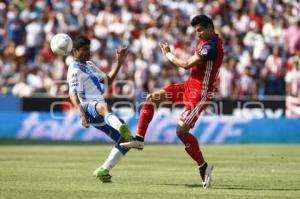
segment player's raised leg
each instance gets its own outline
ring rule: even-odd
[[[155,92],[148,95],[145,102],[143,103],[139,118],[137,131],[136,136],[131,142],[123,143],[121,145],[128,148],[134,148],[142,150],[144,146],[144,138],[146,134],[149,124],[151,121],[153,117],[156,108],[160,103],[169,101],[168,100],[167,95],[165,90],[162,90]]]
[[[116,130],[120,132],[121,136],[127,141],[131,141],[133,137],[127,125],[121,122],[117,116],[112,113],[109,112],[107,107],[106,103],[97,103],[96,106],[96,110],[98,114],[103,116],[104,118],[105,123],[112,127]]]

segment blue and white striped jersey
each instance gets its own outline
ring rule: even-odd
[[[68,68],[67,80],[69,85],[69,93],[72,94],[78,94],[79,99],[82,106],[84,106],[88,103],[94,101],[101,102],[105,102],[103,95],[105,87],[104,83],[103,83],[106,77],[106,74],[99,69],[92,61],[87,61],[85,64],[74,60],[70,64]]]

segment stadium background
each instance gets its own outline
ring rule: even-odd
[[[181,1],[169,0],[85,0],[2,0],[0,4],[0,199],[32,198],[104,198],[108,199],[137,198],[254,198],[298,198],[300,194],[299,146],[300,140],[300,67],[300,3],[296,0],[185,0]],[[161,41],[168,41],[176,55],[186,59],[193,52],[196,40],[192,29],[189,25],[190,19],[198,13],[208,14],[214,19],[215,27],[224,40],[225,58],[221,69],[216,99],[193,129],[193,133],[201,143],[201,148],[207,160],[215,165],[214,175],[215,179],[212,189],[204,190],[200,187],[198,172],[194,164],[185,153],[175,133],[176,121],[181,111],[180,106],[173,109],[166,107],[160,108],[151,125],[145,141],[159,144],[147,144],[142,152],[132,150],[112,172],[114,183],[107,185],[91,178],[92,171],[103,162],[112,147],[110,142],[104,134],[91,128],[85,129],[80,126],[79,119],[75,111],[71,109],[68,97],[68,87],[65,81],[69,56],[63,59],[52,54],[49,48],[49,41],[54,34],[61,32],[67,33],[73,37],[82,33],[91,39],[92,60],[104,71],[109,71],[113,61],[115,48],[121,44],[130,45],[130,53],[117,78],[116,82],[106,93],[107,101],[115,112],[126,121],[134,133],[136,126],[139,106],[146,94],[169,84],[184,81],[188,76],[188,71],[179,70],[168,62],[162,55],[157,43]]]

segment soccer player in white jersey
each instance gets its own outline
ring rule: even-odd
[[[90,124],[96,128],[103,131],[106,134],[116,143],[105,162],[101,166],[95,170],[93,174],[103,182],[111,182],[111,176],[108,171],[113,168],[129,150],[120,145],[120,143],[131,140],[132,136],[126,124],[122,123],[118,117],[108,111],[107,105],[103,96],[106,82],[109,86],[113,82],[120,68],[128,53],[127,47],[122,47],[116,50],[116,62],[111,71],[107,74],[103,73],[90,59],[90,40],[83,36],[79,36],[73,40],[73,51],[74,61],[71,62],[68,69],[68,79],[70,99],[79,112],[82,125],[87,128]]]

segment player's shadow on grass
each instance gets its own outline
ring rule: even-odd
[[[253,187],[237,185],[213,185],[213,189],[224,189],[241,190],[249,190],[253,191],[258,190],[266,190],[283,191],[299,191],[300,189],[300,188],[280,188],[264,187]]]
[[[198,184],[175,184],[168,183],[164,184],[160,184],[160,185],[173,186],[183,186],[193,188],[200,188],[198,187],[202,188],[202,185]]]
[[[263,187],[254,187],[244,186],[238,185],[240,186],[234,185],[212,185],[211,189],[224,189],[241,190],[249,190],[253,191],[258,190],[266,190],[283,191],[300,191],[300,187],[299,189],[295,188],[281,188]],[[202,188],[202,185],[198,184],[162,184],[160,185],[175,186],[183,186],[191,188]]]

